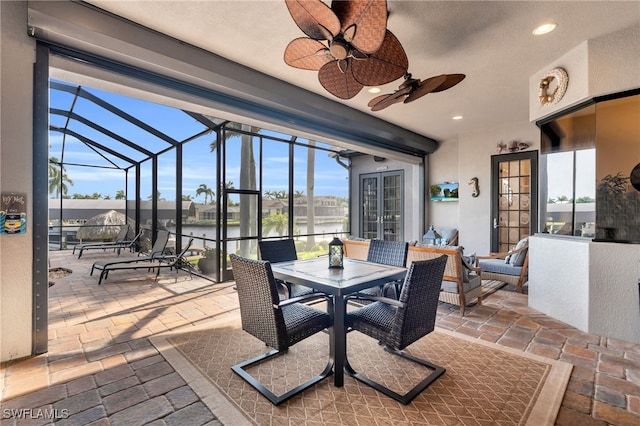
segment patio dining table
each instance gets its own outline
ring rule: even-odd
[[[321,257],[311,259],[272,263],[272,270],[275,278],[295,284],[303,285],[332,296],[329,308],[333,318],[333,328],[330,334],[330,356],[334,362],[334,386],[341,387],[344,383],[344,369],[346,358],[346,329],[345,324],[346,302],[345,296],[364,289],[382,285],[388,282],[404,278],[408,269],[348,258],[344,258],[344,269],[329,268],[328,257]]]

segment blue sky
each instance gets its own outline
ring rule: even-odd
[[[68,194],[92,194],[96,192],[114,197],[117,191],[125,188],[125,173],[114,168],[108,160],[122,167],[126,166],[127,162],[107,153],[104,158],[72,136],[66,135],[64,161],[67,174],[73,181],[73,185],[68,188]],[[84,87],[84,89],[167,135],[177,141],[182,141],[205,130],[205,126],[183,112],[177,109]],[[73,94],[51,89],[50,103],[52,108],[68,110],[72,107],[75,113],[152,152],[158,152],[172,145],[83,98],[74,99]],[[215,190],[215,154],[210,152],[209,146],[216,136],[212,134],[206,134],[184,145],[183,194],[195,197],[195,190],[203,182]],[[318,150],[315,156],[315,195],[329,195],[348,196],[347,171],[324,151]],[[287,144],[269,142],[263,152],[263,191],[286,190],[288,153]],[[142,160],[145,156],[76,120],[71,120],[68,127],[74,131],[108,147],[117,147],[117,152],[135,160]],[[174,174],[175,154],[171,152],[159,157],[159,190],[162,198],[171,199],[175,197],[175,181]],[[296,166],[294,176],[294,191],[306,191],[306,174],[307,150],[297,146],[294,150],[294,162]],[[238,188],[239,174],[240,138],[234,138],[231,143],[235,146],[229,148],[227,176]],[[61,160],[63,134],[53,130],[50,134],[50,155]],[[66,117],[52,113],[50,125],[65,128]],[[151,184],[142,182],[142,198],[151,194]],[[263,134],[289,140],[291,136],[264,130]],[[143,167],[143,180],[151,175],[151,167]],[[74,163],[110,167],[106,168],[73,166]],[[254,153],[258,161],[258,149]],[[318,142],[318,146],[328,146]]]

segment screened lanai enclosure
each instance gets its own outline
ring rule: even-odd
[[[123,214],[130,227],[130,237],[143,230],[139,251],[151,245],[158,229],[170,231],[169,249],[179,251],[189,238],[194,238],[194,257],[207,257],[210,267],[201,262],[201,273],[216,281],[228,279],[228,253],[257,258],[257,240],[287,237],[294,238],[299,257],[316,256],[328,252],[328,242],[336,236],[342,238],[349,233],[349,201],[348,166],[352,152],[323,142],[211,116],[51,78],[49,85],[49,250],[71,249],[78,243],[88,241],[78,237],[84,234],[96,240],[109,237],[102,226],[100,232],[78,232],[83,228],[99,226],[89,218],[113,210]]]

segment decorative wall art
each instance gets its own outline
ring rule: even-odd
[[[468,183],[468,184],[471,188],[472,192],[471,194],[474,198],[478,197],[480,193],[479,188],[479,182],[477,177],[473,177]]]
[[[543,76],[540,82],[538,92],[538,98],[541,106],[555,105],[562,99],[566,92],[568,85],[568,74],[566,70],[558,67],[553,69]],[[555,80],[556,85],[553,91],[550,93],[550,88]]]
[[[26,193],[2,193],[0,201],[0,234],[26,234]]]
[[[439,184],[433,185],[430,186],[430,201],[458,201],[459,197],[459,183],[444,182]]]
[[[530,143],[518,141],[519,140],[513,140],[505,144],[502,140],[499,142],[496,147],[498,153],[507,152],[514,152],[521,151],[527,149],[530,145]]]

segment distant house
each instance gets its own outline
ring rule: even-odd
[[[49,199],[49,219],[50,223],[56,223],[61,220],[65,223],[70,224],[81,224],[88,219],[96,215],[110,210],[114,210],[125,214],[127,201],[123,200],[85,199],[62,199],[62,206],[60,199]],[[158,220],[175,220],[176,201],[158,200]],[[196,219],[196,211],[195,204],[191,201],[182,201],[182,215],[183,221]],[[146,211],[151,212],[151,201],[145,200],[140,202],[141,208],[141,214],[143,218],[147,216]]]

